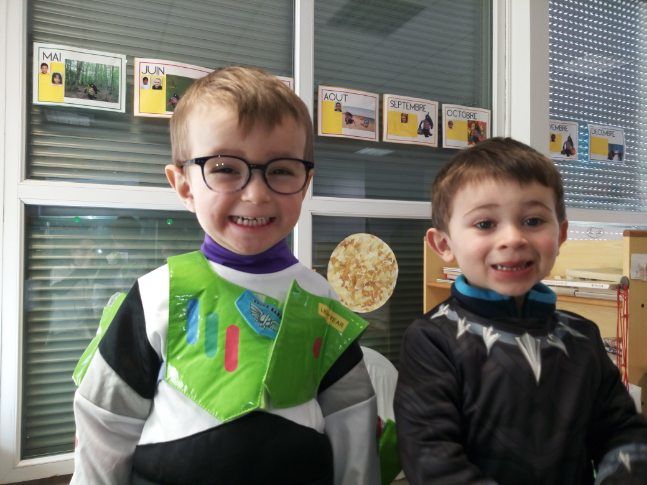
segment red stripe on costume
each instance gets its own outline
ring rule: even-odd
[[[225,349],[225,368],[228,372],[232,372],[237,369],[238,363],[239,341],[239,329],[236,325],[231,325],[226,328]]]

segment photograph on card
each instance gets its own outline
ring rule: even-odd
[[[588,124],[589,136],[589,160],[594,161],[623,162],[626,155],[626,151],[624,133],[624,129],[611,126]]]
[[[68,46],[35,42],[34,46],[33,87],[33,104],[58,105],[123,112],[125,111],[125,91],[126,59],[125,55],[90,50]]]
[[[377,141],[378,137],[377,129],[378,123],[378,94],[342,88],[325,86],[319,86],[318,107],[318,135],[323,136],[341,137]]]
[[[579,124],[574,121],[549,120],[549,154],[552,159],[563,160],[577,159],[579,152],[579,143],[578,134]]]
[[[447,104],[442,106],[443,140],[443,147],[461,149],[476,144],[490,137],[491,111],[486,109]]]
[[[438,110],[438,102],[430,100],[389,94],[383,94],[383,141],[395,143],[417,144],[434,147],[438,146],[437,128]]]
[[[134,85],[139,87],[135,91],[133,107],[133,112],[135,116],[170,118],[183,95],[195,80],[205,76],[213,70],[205,67],[186,64],[165,60],[136,58],[134,71],[135,75]]]

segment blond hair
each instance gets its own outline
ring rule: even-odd
[[[170,122],[170,127],[173,162],[178,166],[191,157],[188,133],[192,115],[199,109],[215,109],[219,106],[237,110],[239,125],[243,130],[249,130],[257,123],[269,126],[279,124],[287,117],[293,118],[304,130],[306,137],[303,159],[314,162],[313,133],[312,122],[307,108],[301,99],[285,84],[275,76],[257,68],[249,67],[231,66],[218,69],[193,83],[181,98],[176,107]]]
[[[456,153],[437,175],[432,186],[432,225],[437,229],[447,232],[452,210],[452,203],[458,191],[468,185],[477,183],[484,180],[513,181],[523,186],[536,182],[552,190],[555,197],[555,209],[559,223],[566,219],[566,215],[562,177],[554,163],[548,158],[528,145],[510,138],[494,137]]]

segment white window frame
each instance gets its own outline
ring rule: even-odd
[[[5,102],[0,104],[0,198],[2,205],[0,282],[0,483],[29,480],[72,473],[72,453],[20,461],[21,384],[22,380],[21,356],[23,320],[22,315],[24,243],[24,206],[33,204],[78,207],[96,207],[159,210],[184,210],[171,188],[114,186],[25,179],[26,96],[27,76],[27,5],[23,0],[1,0],[0,5],[0,89]],[[548,134],[548,0],[493,0],[493,134],[513,136],[546,153]],[[350,217],[428,219],[431,211],[430,202],[420,202],[314,197],[311,187],[303,205],[300,221],[295,233],[295,253],[304,264],[312,266],[312,216],[319,215]],[[314,0],[295,0],[295,32],[294,67],[295,89],[313,113],[314,47]],[[645,215],[628,212],[568,209],[568,217],[572,220],[636,224]]]

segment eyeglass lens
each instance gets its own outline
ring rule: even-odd
[[[217,192],[232,192],[242,189],[250,178],[250,168],[243,160],[222,156],[208,159],[204,164],[203,173],[206,184],[213,190]],[[271,190],[283,194],[292,194],[298,192],[304,187],[307,177],[307,169],[301,161],[288,159],[278,159],[270,162],[263,166],[264,179]]]

